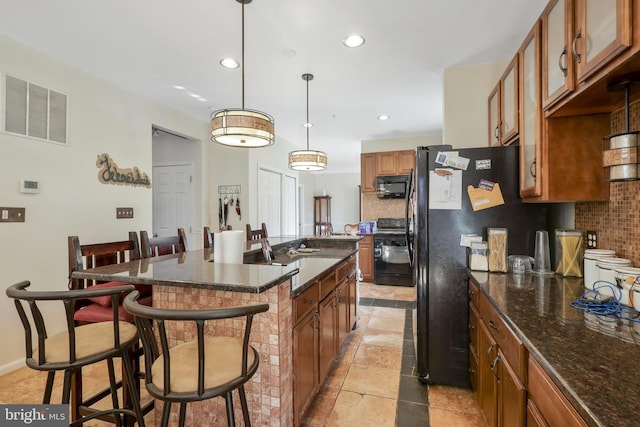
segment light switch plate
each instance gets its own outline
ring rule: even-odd
[[[11,207],[0,207],[0,222],[25,222],[25,208]]]
[[[134,212],[132,207],[119,207],[117,208],[116,209],[116,219],[129,219],[134,218]]]

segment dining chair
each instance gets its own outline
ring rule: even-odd
[[[220,396],[225,398],[228,426],[235,426],[233,407],[232,392],[237,388],[241,404],[244,425],[250,427],[250,420],[244,388],[244,384],[256,373],[259,363],[259,353],[249,342],[253,316],[269,309],[269,304],[261,304],[200,310],[163,309],[144,306],[137,302],[139,295],[137,291],[132,291],[123,302],[125,309],[134,316],[137,329],[143,343],[145,358],[145,384],[148,391],[153,397],[164,402],[160,426],[167,426],[172,402],[179,403],[179,427],[184,425],[187,403],[200,401]],[[212,321],[245,317],[244,329],[242,337],[215,336],[209,333]],[[169,347],[170,338],[164,322],[182,322],[178,327],[185,331],[194,330],[195,339]]]
[[[117,394],[118,384],[115,377],[114,359],[120,358],[127,379],[134,378],[131,355],[138,342],[138,335],[135,325],[121,320],[118,305],[124,295],[136,289],[131,285],[113,286],[105,288],[94,287],[89,289],[57,291],[28,291],[30,281],[22,281],[7,288],[6,295],[14,300],[25,334],[26,365],[33,369],[47,372],[47,379],[43,399],[43,405],[50,402],[56,372],[63,372],[62,404],[71,404],[72,427],[97,418],[106,421],[112,422],[119,426],[126,422],[132,424],[132,419],[126,417],[135,417],[139,425],[144,427],[144,418],[139,402],[139,395],[132,381],[124,380],[131,397],[131,406],[124,405],[120,409]],[[110,386],[107,393],[101,392],[86,399],[75,400],[72,391],[74,377],[80,375],[82,367],[107,360]],[[110,299],[112,320],[77,326],[74,322],[74,307],[76,302],[89,298]],[[97,402],[111,395],[112,408],[103,410],[92,406]],[[62,306],[66,320],[66,328],[56,333],[59,315]]]
[[[264,239],[268,237],[267,229],[266,228],[266,224],[263,222],[260,229],[252,230],[250,224],[246,224],[246,239],[247,241]]]
[[[359,230],[359,224],[345,224],[344,229],[344,234],[354,236],[358,234]]]
[[[213,238],[213,232],[211,232],[210,227],[206,226],[204,226],[203,231],[203,246],[205,249],[214,247]]]
[[[157,256],[185,252],[189,251],[186,234],[183,228],[178,228],[177,235],[172,236],[156,237],[149,238],[147,231],[144,230],[140,231],[140,238],[141,254],[142,258],[149,258]]]
[[[136,232],[132,231],[128,233],[128,240],[87,244],[80,244],[78,236],[68,236],[69,289],[73,291],[80,290],[93,290],[113,287],[129,284],[121,282],[105,282],[87,279],[78,279],[72,277],[73,272],[96,267],[121,263],[140,259],[140,249],[138,237]],[[73,318],[76,325],[80,325],[103,322],[109,322],[114,320],[114,308],[112,299],[101,297],[92,297],[88,299],[74,299]],[[83,390],[82,371],[78,371],[73,380],[72,400],[82,400]],[[152,289],[151,285],[136,284],[132,285],[144,296],[140,300],[141,304],[152,305]],[[134,350],[133,361],[135,377],[134,385],[139,392],[140,386],[139,359],[142,355],[141,349],[138,345]],[[120,299],[116,305],[119,319],[133,324],[133,318],[122,306]],[[146,413],[153,409],[153,400],[144,406],[143,412]],[[125,389],[124,398],[128,403],[131,398]],[[127,373],[123,371],[123,376]],[[102,391],[108,392],[108,389]]]

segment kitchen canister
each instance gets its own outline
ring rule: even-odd
[[[612,297],[619,298],[621,293],[618,289],[616,280],[615,271],[616,268],[625,267],[631,267],[631,261],[627,259],[611,257],[609,258],[601,258],[596,261],[596,263],[598,270],[598,281],[605,283],[595,283],[595,289],[604,297]]]
[[[488,271],[488,251],[489,253],[487,242],[481,241],[483,242],[471,242],[471,245],[468,250],[468,266],[471,270],[478,271]]]
[[[584,255],[584,284],[585,288],[589,289],[593,289],[594,282],[598,280],[598,269],[596,263],[599,258],[606,258],[615,257],[615,251],[606,249],[586,249]]]
[[[508,272],[507,255],[507,248],[508,236],[506,228],[487,228],[487,237],[489,253],[488,266],[490,272]]]
[[[583,263],[583,252],[582,243],[583,241],[582,232],[578,230],[555,230],[555,250],[556,274],[564,276],[583,277],[582,269]]]
[[[617,285],[622,289],[622,293],[620,303],[631,307],[632,305],[637,311],[640,306],[640,268],[628,267],[616,267],[614,271]]]

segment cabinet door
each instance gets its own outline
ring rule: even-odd
[[[337,340],[337,327],[336,323],[337,317],[336,313],[337,308],[335,293],[334,291],[319,304],[319,371],[319,381],[321,385],[324,381],[328,373],[331,369],[336,356]]]
[[[571,39],[573,32],[573,0],[551,0],[541,16],[542,28],[541,38],[542,42],[542,85],[543,107],[546,109],[574,89],[574,63],[570,51]]]
[[[297,323],[293,330],[293,358],[294,396],[295,418],[299,421],[295,424],[298,425],[302,415],[314,397],[318,387],[318,335],[317,312],[313,310]]]
[[[363,193],[372,192],[376,192],[376,177],[377,173],[376,168],[376,157],[375,153],[366,153],[361,155],[361,190]]]
[[[489,95],[488,102],[488,146],[499,146],[501,141],[500,132],[500,88],[501,84],[499,82]]]
[[[502,353],[498,350],[499,361],[496,367],[498,370],[498,425],[502,427],[524,427],[526,424],[526,390],[509,364]]]
[[[518,134],[519,121],[518,112],[518,54],[516,54],[503,75],[501,79],[501,98],[500,125],[500,142],[504,145],[510,143]]]
[[[527,406],[527,427],[550,427],[546,422],[533,402],[529,400]]]
[[[348,278],[349,286],[348,284],[349,302],[349,331],[353,330],[356,326],[357,318],[358,292],[358,283],[357,279],[356,274],[354,274]]]
[[[520,181],[520,197],[540,196],[542,191],[541,160],[541,107],[540,78],[540,22],[538,21],[525,40],[519,52],[521,60],[520,73]]]
[[[337,310],[337,346],[336,351],[338,352],[344,341],[350,331],[349,318],[349,283],[346,277],[336,288]]]
[[[377,175],[396,175],[398,167],[397,164],[397,152],[381,152],[377,153]]]
[[[576,31],[573,42],[573,53],[577,66],[577,73],[578,81],[582,82],[612,59],[631,45],[631,0],[577,0],[577,8]]]
[[[358,243],[358,249],[359,267],[364,280],[371,281],[374,279],[374,272],[373,249],[373,236],[365,236],[363,240]]]
[[[409,174],[413,168],[415,170],[415,158],[416,154],[414,150],[406,150],[398,152],[398,169],[397,173],[401,175]]]
[[[479,338],[479,350],[478,359],[479,383],[478,394],[480,407],[485,417],[489,427],[497,427],[497,379],[494,373],[494,368],[497,361],[497,345],[484,325],[484,322],[479,322],[479,327],[480,331]]]

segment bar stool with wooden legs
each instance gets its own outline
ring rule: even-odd
[[[160,426],[167,426],[172,402],[179,403],[179,426],[185,425],[186,403],[200,401],[220,396],[225,398],[228,426],[235,426],[232,397],[232,390],[238,389],[245,426],[250,427],[250,419],[243,385],[255,374],[259,364],[259,354],[249,342],[252,320],[254,315],[268,310],[269,304],[262,304],[204,310],[163,309],[145,306],[137,303],[138,292],[134,291],[126,297],[123,303],[125,309],[133,315],[143,344],[145,360],[145,384],[148,391],[155,398],[164,401]],[[245,317],[243,338],[205,335],[205,327],[209,328],[206,321]],[[175,321],[195,324],[195,333],[196,339],[170,347],[168,334],[165,325],[165,321]],[[190,330],[185,323],[184,330]],[[159,346],[156,340],[156,334],[159,338]]]
[[[72,412],[90,414],[74,420],[70,425],[75,427],[95,418],[112,422],[119,426],[135,417],[139,425],[144,427],[144,420],[136,388],[130,379],[134,378],[131,355],[138,340],[137,328],[132,324],[119,319],[119,301],[128,293],[135,289],[132,285],[114,286],[105,288],[65,291],[27,291],[30,281],[23,281],[7,288],[6,295],[14,300],[17,311],[25,331],[26,363],[32,369],[48,372],[43,400],[43,404],[49,404],[56,372],[64,372],[62,403],[69,404],[72,386],[72,377],[80,373],[82,367],[106,360],[108,368],[113,409],[99,410],[90,406],[93,398],[77,403],[78,408],[71,408]],[[113,320],[76,326],[73,320],[75,301],[88,298],[112,298]],[[132,398],[132,408],[119,408],[113,358],[120,358],[128,379],[127,386]],[[47,302],[64,306],[67,329],[55,334],[48,334],[45,318],[54,318],[55,310],[43,309]],[[31,315],[27,316],[27,305]]]

